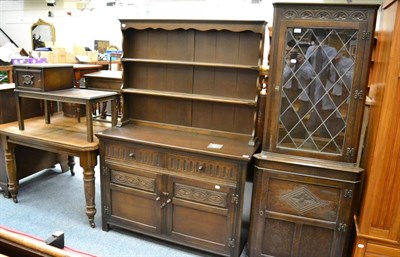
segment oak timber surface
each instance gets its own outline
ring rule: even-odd
[[[75,118],[64,117],[60,114],[52,115],[52,124],[45,124],[43,121],[43,117],[37,117],[25,120],[25,130],[19,130],[18,122],[14,122],[0,125],[0,134],[11,136],[14,138],[28,138],[34,143],[46,142],[46,144],[61,145],[66,148],[69,148],[73,150],[83,150],[88,151],[98,149],[98,141],[95,137],[93,142],[87,142],[86,138],[87,134],[86,121],[82,120],[79,124]],[[93,121],[93,130],[95,133],[110,127],[110,123],[99,122]]]
[[[103,78],[118,79],[122,79],[122,71],[116,71],[106,70],[103,70],[95,72],[88,74],[86,74],[85,77],[90,77]]]
[[[102,137],[106,137],[109,135],[113,138],[121,138],[129,141],[148,144],[152,145],[184,150],[192,152],[203,153],[244,160],[251,158],[256,148],[247,145],[250,138],[250,135],[247,139],[229,138],[218,136],[208,135],[204,135],[188,132],[178,131],[141,125],[134,125],[130,124],[119,128],[113,128],[99,133]],[[222,145],[222,149],[214,149],[206,147],[211,143]]]
[[[31,92],[17,89],[14,91],[19,93],[19,96],[24,97],[37,98],[45,100],[55,100],[72,102],[81,103],[88,100],[95,100],[100,98],[111,97],[117,94],[114,92],[108,92],[95,90],[70,88],[71,89],[67,89],[45,92]]]

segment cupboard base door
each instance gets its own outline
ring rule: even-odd
[[[221,254],[231,256],[231,252],[237,251],[239,241],[235,236],[235,225],[238,225],[234,220],[235,211],[232,202],[232,195],[235,196],[235,188],[223,185],[181,178],[176,178],[172,177],[169,181],[170,192],[172,192],[170,205],[167,210],[167,233],[169,237],[175,240],[196,246],[196,247]]]
[[[109,165],[108,170],[110,183],[104,183],[102,190],[106,192],[103,197],[103,229],[108,231],[108,225],[115,225],[126,228],[131,230],[140,231],[148,233],[161,234],[161,222],[160,199],[157,187],[158,176],[154,173],[150,172],[121,167],[116,167]]]

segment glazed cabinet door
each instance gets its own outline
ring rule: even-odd
[[[272,152],[354,163],[356,159],[366,92],[372,40],[376,7],[334,6],[290,5],[276,5],[273,38],[273,44],[271,67],[271,88],[269,96],[270,110],[268,114],[272,122],[269,124],[268,135],[269,140],[265,141],[264,150]]]
[[[223,253],[232,256],[231,253],[238,248],[234,243],[239,241],[235,237],[234,224],[235,226],[234,218],[236,214],[236,194],[235,187],[223,184],[214,183],[179,177],[170,176],[168,180],[168,187],[170,194],[168,199],[167,214],[167,235],[171,238],[180,242],[185,242],[193,246],[200,248],[204,248],[214,252]]]
[[[310,176],[292,175],[274,170],[258,168],[255,175],[255,182],[254,186],[249,249],[251,257],[259,256],[272,257],[343,257],[348,256],[347,247],[349,240],[349,232],[352,226],[351,221],[352,216],[348,211],[352,209],[354,185],[340,182],[336,180],[326,180],[322,178],[310,178]]]
[[[157,234],[161,234],[161,211],[160,204],[162,197],[162,175],[151,171],[114,164],[106,163],[102,170],[102,207],[103,230],[108,230],[110,225],[116,224],[120,227],[124,227],[128,229],[146,233]]]

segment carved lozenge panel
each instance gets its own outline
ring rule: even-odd
[[[340,198],[340,188],[335,187],[311,184],[305,182],[276,179],[272,177],[269,181],[269,185],[267,206],[267,210],[282,213],[305,217],[329,221],[335,222],[338,215]]]
[[[214,191],[196,187],[180,184],[176,183],[174,189],[174,195],[175,197],[187,200],[203,203],[210,205],[222,207],[227,207],[227,193],[219,192]]]
[[[126,186],[134,188],[151,192],[155,192],[155,179],[126,173],[114,170],[111,170],[111,182],[117,184]]]

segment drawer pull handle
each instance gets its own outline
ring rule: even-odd
[[[161,199],[160,195],[159,197],[158,195],[155,200],[158,201]]]
[[[171,203],[172,200],[171,199],[167,199],[167,201],[163,203],[160,207],[160,209],[164,209],[162,208],[166,207],[167,204]]]
[[[130,154],[129,152],[129,157],[132,158],[136,157],[135,156],[135,153],[131,152]]]
[[[168,196],[170,194],[167,192],[162,192],[163,195]]]
[[[203,165],[199,165],[198,167],[198,171],[203,171],[204,170],[204,166]]]

